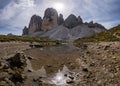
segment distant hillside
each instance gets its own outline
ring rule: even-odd
[[[98,42],[103,41],[107,42],[120,41],[120,25],[119,25],[115,27],[114,27],[109,30],[107,30],[103,32],[96,34],[92,36],[83,38],[78,38],[80,39],[75,40],[75,43],[86,42]]]

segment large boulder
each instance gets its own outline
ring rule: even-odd
[[[24,54],[22,53],[17,53],[12,57],[8,59],[8,60],[10,64],[9,64],[11,68],[17,67],[15,68],[21,68],[26,66],[26,58]]]
[[[66,20],[65,19],[64,26],[66,27],[70,29],[71,29],[75,27],[79,24],[78,19],[75,15],[71,14],[71,16],[70,14]]]
[[[42,22],[42,18],[39,16],[35,15],[34,14],[31,18],[28,29],[28,34],[31,34],[37,31],[40,31],[41,29]]]
[[[58,14],[56,10],[52,8],[49,8],[45,10],[44,16],[42,24],[42,30],[48,30],[54,28],[58,26]]]

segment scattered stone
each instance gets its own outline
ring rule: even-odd
[[[34,58],[30,56],[26,57],[30,60],[32,60]]]
[[[95,63],[91,63],[90,66],[95,66]]]
[[[87,72],[89,72],[87,68],[83,68],[82,71]]]
[[[83,49],[87,49],[89,47],[85,44],[84,44],[80,47]]]
[[[69,79],[65,81],[67,82],[65,83],[69,84],[73,84],[74,82],[74,81]]]
[[[15,84],[19,82],[19,83],[23,83],[25,80],[25,76],[23,74],[19,73],[14,73],[16,74],[13,74],[10,78],[11,81],[15,83]]]
[[[108,50],[110,47],[110,45],[108,45],[104,47],[104,50]]]
[[[49,65],[45,65],[48,67],[52,67],[52,65],[48,64]]]
[[[116,57],[114,56],[111,58],[116,59]]]
[[[70,79],[73,80],[74,80],[74,77],[73,76],[69,76]]]

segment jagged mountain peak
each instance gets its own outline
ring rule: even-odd
[[[58,13],[56,9],[52,8],[48,8],[45,10],[44,17],[45,18],[51,18],[51,16],[58,16]]]
[[[93,34],[101,32],[106,30],[105,27],[100,24],[96,23],[95,23],[92,21],[88,23],[84,23],[82,18],[80,17],[82,16],[78,16],[78,17],[73,14],[71,14],[65,19],[62,17],[65,15],[61,14],[58,15],[58,11],[57,13],[56,9],[52,8],[47,8],[45,11],[44,16],[42,19],[41,17],[37,15],[33,15],[31,18],[30,23],[28,27],[24,28],[23,33],[23,35],[29,36],[46,37],[47,37],[59,40],[72,40],[70,39],[75,40],[77,38],[85,37]]]
[[[66,19],[64,23],[64,26],[70,29],[71,29],[79,25],[81,21],[82,24],[83,23],[82,20],[83,19],[78,19],[74,14],[70,14]]]

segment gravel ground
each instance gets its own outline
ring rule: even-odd
[[[23,51],[21,50],[29,49],[29,43],[25,42],[0,42],[0,58],[2,58],[2,57],[10,55],[15,53],[16,52]]]

